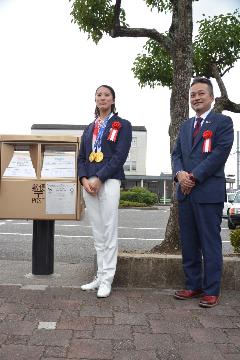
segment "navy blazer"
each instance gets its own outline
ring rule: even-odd
[[[205,119],[197,136],[196,136],[194,145],[192,147],[192,136],[195,117],[187,120],[182,125],[172,153],[172,159],[173,175],[175,176],[178,171],[183,170],[188,172],[192,172],[197,181],[189,196],[191,196],[196,202],[203,203],[219,203],[225,201],[226,191],[224,168],[226,162],[232,147],[234,136],[232,119],[230,117],[211,111]],[[212,150],[208,153],[203,153],[202,149],[204,140],[203,132],[207,130],[211,130],[213,134],[211,139],[212,141]],[[177,184],[177,199],[180,201],[186,197],[181,191],[179,184]],[[176,176],[174,181],[177,181]]]
[[[96,176],[103,182],[109,179],[117,179],[121,180],[125,178],[123,167],[128,155],[131,146],[132,136],[132,127],[130,122],[121,118],[115,113],[109,120],[104,130],[102,138],[101,151],[103,152],[104,156],[103,160],[98,163],[94,161],[92,162],[89,161],[89,156],[92,151],[92,140],[95,123],[93,122],[85,129],[81,139],[80,149],[78,159],[78,174],[79,178],[85,177],[89,178],[92,176]],[[116,121],[120,122],[122,126],[118,131],[117,137],[115,142],[107,139],[113,122]]]

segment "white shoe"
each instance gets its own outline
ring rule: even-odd
[[[93,281],[87,284],[82,285],[81,288],[83,291],[90,290],[94,290],[99,288],[100,284],[100,279],[96,277],[95,277]]]
[[[110,284],[102,283],[101,283],[98,290],[97,295],[98,298],[105,298],[109,296],[111,292],[111,286]]]

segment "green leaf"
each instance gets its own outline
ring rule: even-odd
[[[170,0],[145,0],[146,4],[151,8],[152,11],[155,7],[156,8],[158,12],[166,12],[172,9],[172,5]]]
[[[74,0],[73,2],[71,14],[73,18],[73,22],[77,24],[80,30],[88,34],[88,38],[91,38],[96,44],[100,41],[104,34],[109,34],[113,27],[114,15],[114,4],[116,3],[109,0]],[[126,26],[125,19],[125,13],[123,9],[121,9],[120,18],[120,23],[122,26]]]
[[[240,59],[240,13],[236,9],[233,13],[229,13],[225,15],[222,14],[217,16],[204,18],[198,22],[199,24],[199,33],[196,37],[193,44],[194,52],[194,75],[212,77],[211,65],[212,63],[216,64],[221,75],[222,75],[232,67],[234,66],[235,62]]]
[[[150,40],[144,45],[145,52],[142,54],[138,54],[135,60],[132,68],[134,75],[139,81],[139,85],[142,87],[148,85],[152,87],[159,85],[171,87],[172,79],[172,61],[170,57],[162,47],[155,41]]]

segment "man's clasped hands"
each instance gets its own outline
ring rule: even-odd
[[[179,173],[178,171],[177,178],[181,188],[181,190],[184,195],[188,195],[192,190],[193,188],[196,184],[196,180],[193,175],[192,173],[189,173],[185,171],[180,171]]]

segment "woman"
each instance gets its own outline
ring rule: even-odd
[[[132,127],[129,121],[121,119],[115,111],[115,92],[109,85],[102,85],[96,89],[95,98],[96,105],[95,114],[95,121],[90,124],[85,130],[82,136],[78,161],[78,173],[83,189],[83,195],[88,213],[93,232],[94,244],[97,255],[97,274],[94,280],[87,284],[81,286],[81,290],[91,290],[98,289],[97,296],[101,298],[109,296],[111,292],[111,286],[115,273],[117,261],[118,245],[117,231],[118,225],[118,209],[120,194],[120,184],[124,176],[123,166],[127,158],[131,144],[132,136]]]

